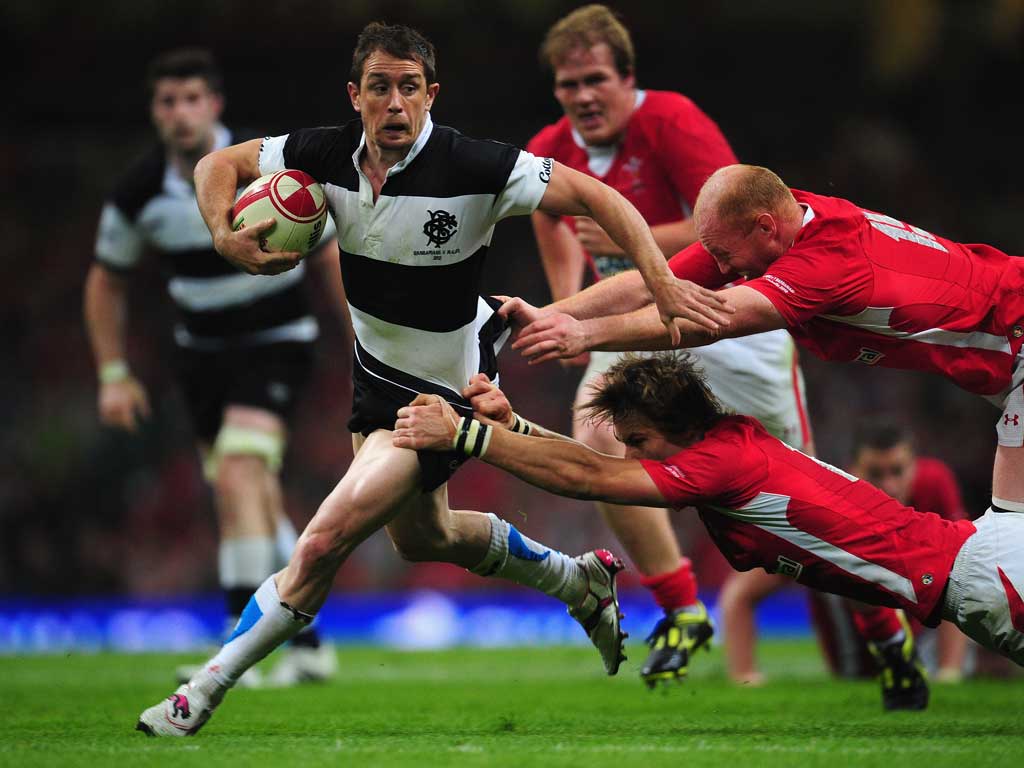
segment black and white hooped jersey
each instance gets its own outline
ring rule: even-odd
[[[103,207],[95,249],[97,262],[114,271],[126,271],[135,267],[148,247],[158,252],[169,275],[168,292],[179,310],[181,321],[175,328],[176,343],[191,348],[215,350],[230,346],[249,346],[284,341],[310,341],[317,337],[317,323],[310,314],[306,296],[300,284],[305,270],[304,264],[274,277],[242,273],[215,252],[210,234],[198,208],[194,187],[167,159],[165,148],[160,144],[125,174]],[[233,138],[224,126],[216,126],[215,150],[228,146]]]
[[[452,128],[431,123],[430,116],[406,157],[390,169],[375,204],[371,184],[358,165],[366,141],[360,119],[337,127],[307,129],[263,140],[260,156],[261,175],[292,167],[309,173],[323,185],[337,229],[343,275],[356,341],[356,361],[363,369],[387,379],[389,369],[458,393],[480,369],[481,357],[478,334],[495,312],[480,296],[484,261],[496,222],[508,216],[531,214],[541,202],[551,174],[551,161],[498,142],[468,138]]]

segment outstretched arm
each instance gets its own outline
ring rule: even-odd
[[[631,351],[658,350],[704,346],[720,339],[745,336],[786,327],[786,323],[773,304],[759,292],[746,286],[738,286],[721,291],[736,309],[731,325],[720,332],[714,332],[692,322],[680,323],[681,339],[674,345],[661,321],[656,307],[652,306],[627,314],[598,317],[580,321],[563,314],[547,315],[531,323],[521,330],[512,346],[534,363],[576,355],[589,350]]]
[[[479,458],[519,477],[531,484],[557,494],[574,498],[602,500],[612,503],[648,506],[666,506],[666,500],[639,461],[623,459],[604,455],[570,439],[547,439],[513,433],[498,427],[489,427],[487,447]],[[434,395],[419,395],[414,402],[398,411],[393,440],[394,446],[418,450],[450,451],[463,424],[450,405]]]
[[[673,343],[679,343],[678,323],[685,319],[712,330],[728,327],[730,308],[717,293],[688,290],[688,286],[676,280],[642,216],[620,193],[597,180],[558,163],[554,163],[550,181],[539,206],[540,211],[556,215],[588,216],[594,220],[635,263],[653,297],[663,323]]]

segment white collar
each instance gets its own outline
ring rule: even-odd
[[[805,209],[804,214],[802,221],[801,228],[807,225],[810,221],[814,219],[816,214],[813,210],[808,204],[804,203],[797,203]]]
[[[433,124],[429,111],[427,112],[425,121],[420,133],[404,158],[393,166],[388,169],[385,178],[401,171],[411,163],[422,150],[432,134]],[[366,135],[364,130],[361,136],[359,144],[352,156],[353,163],[358,172],[362,173],[360,166],[360,156],[366,145]]]

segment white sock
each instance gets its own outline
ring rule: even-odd
[[[297,531],[291,521],[286,515],[282,514],[277,520],[275,532],[275,569],[279,570],[285,567],[289,562],[296,546],[298,537]]]
[[[275,540],[268,536],[248,536],[244,537],[222,539],[219,546],[218,561],[220,585],[223,589],[227,590],[241,586],[247,586],[260,584],[275,571]]]
[[[265,580],[252,597],[244,610],[234,631],[217,654],[204,665],[204,671],[222,688],[231,687],[245,671],[257,663],[280,645],[287,641],[309,624],[312,617],[296,611],[281,601],[273,576]],[[201,682],[193,679],[193,683]]]
[[[550,549],[521,534],[514,526],[492,514],[487,514],[491,522],[491,534],[488,551],[481,563],[472,569],[473,573],[483,576],[498,576],[526,586],[532,587],[560,600],[571,607],[577,605],[583,597],[586,580],[581,567],[570,557],[558,551]]]

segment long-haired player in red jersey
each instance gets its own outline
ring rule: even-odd
[[[514,416],[509,405],[474,403],[475,418],[460,417],[438,397],[424,394],[398,412],[393,439],[395,446],[425,450],[452,450],[453,446],[549,491],[573,497],[680,509],[694,506],[718,547],[737,571],[758,568],[786,575],[809,587],[874,604],[896,607],[929,627],[946,618],[979,643],[1024,666],[1024,602],[1016,585],[1024,584],[1024,514],[992,511],[978,521],[952,521],[908,508],[865,481],[793,449],[767,433],[755,419],[725,414],[686,354],[628,357],[612,367],[583,408],[591,418],[610,420],[627,456],[617,459],[538,427],[525,436],[506,428]]]

